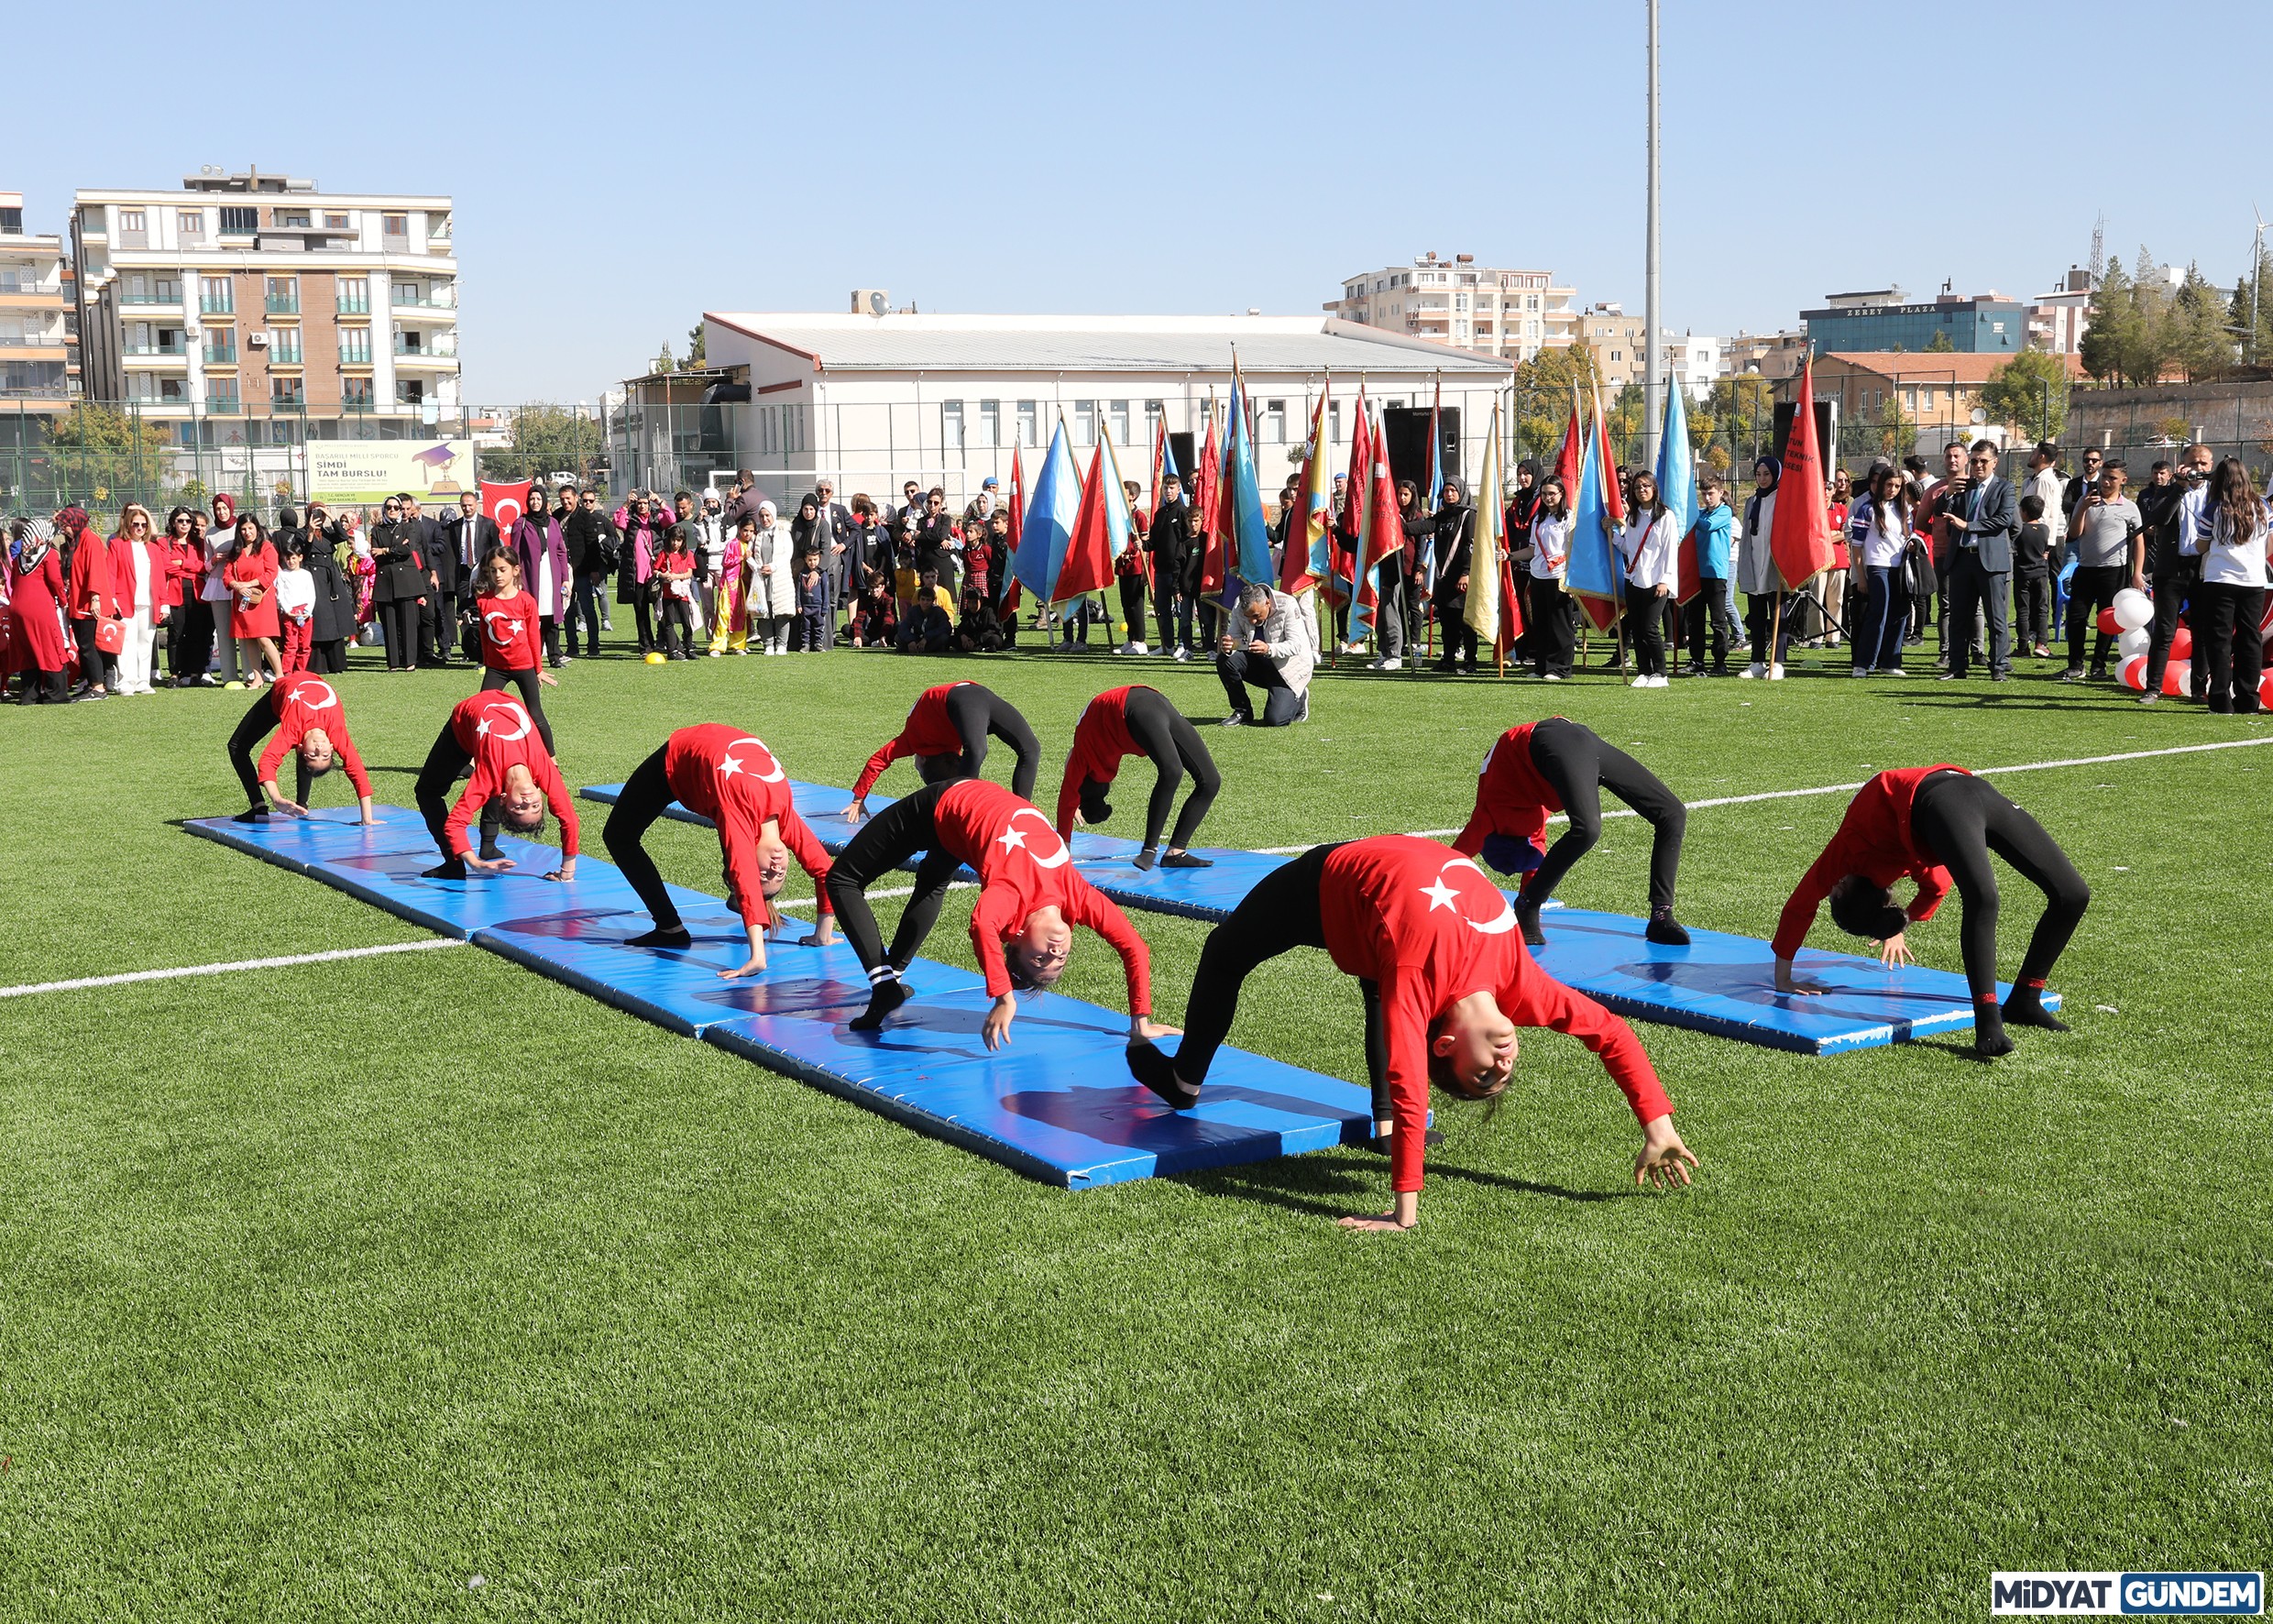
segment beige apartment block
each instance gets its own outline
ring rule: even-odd
[[[1563,347],[1575,340],[1577,323],[1575,289],[1555,286],[1550,271],[1481,268],[1468,253],[1444,261],[1433,251],[1415,258],[1410,266],[1389,267],[1345,279],[1343,297],[1322,307],[1329,315],[1519,363],[1547,348]]]
[[[126,403],[145,418],[175,423],[179,444],[293,444],[300,440],[414,438],[459,410],[458,286],[450,197],[425,194],[324,194],[313,181],[264,173],[208,171],[184,178],[179,191],[80,190],[70,224],[87,396]]]
[[[60,236],[27,233],[21,193],[0,192],[0,411],[9,416],[58,414],[66,409],[78,386],[79,360],[72,309],[72,282]]]

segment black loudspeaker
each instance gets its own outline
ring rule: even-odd
[[[1838,402],[1836,399],[1817,398],[1814,402],[1819,456],[1828,477],[1828,471],[1838,466]],[[1768,450],[1782,460],[1788,443],[1796,408],[1795,402],[1778,402],[1773,408],[1773,435]]]
[[[1382,411],[1382,424],[1393,477],[1411,481],[1426,499],[1429,493],[1429,408],[1390,408]],[[1447,406],[1440,413],[1441,472],[1446,479],[1464,477],[1460,463],[1460,409]]]

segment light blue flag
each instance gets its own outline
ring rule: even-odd
[[[1589,433],[1586,437],[1566,568],[1565,586],[1598,629],[1607,629],[1616,618],[1622,597],[1622,570],[1609,532],[1609,519],[1602,493],[1604,475],[1600,460],[1600,433]]]
[[[1685,394],[1677,379],[1669,384],[1658,461],[1655,473],[1660,497],[1675,523],[1676,544],[1689,534],[1698,517],[1698,501],[1692,449],[1686,425]]]
[[[1229,436],[1225,450],[1222,475],[1233,525],[1229,576],[1245,583],[1273,584],[1268,532],[1248,427],[1243,380],[1235,373],[1229,416]],[[1233,579],[1225,580],[1225,601],[1229,603],[1236,591]]]
[[[1080,503],[1081,481],[1066,442],[1065,427],[1061,419],[1056,426],[1049,451],[1033,484],[1014,565],[1014,576],[1039,604],[1053,601],[1053,589],[1061,569]]]

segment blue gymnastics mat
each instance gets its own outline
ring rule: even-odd
[[[742,962],[748,948],[740,919],[713,896],[672,887],[695,943],[686,951],[631,949],[622,944],[651,921],[613,865],[584,854],[569,884],[544,881],[559,852],[507,837],[500,843],[520,866],[506,874],[427,882],[418,874],[439,861],[422,820],[412,812],[383,806],[373,827],[356,825],[352,809],[328,809],[304,820],[192,819],[190,832],[296,871],[439,933],[465,939],[669,1030],[706,1040],[1045,1181],[1078,1189],[1301,1153],[1370,1136],[1368,1091],[1356,1084],[1229,1048],[1220,1051],[1202,1106],[1176,1114],[1126,1077],[1126,1015],[1055,993],[1023,999],[1006,1047],[990,1055],[978,1034],[990,1001],[976,973],[919,959],[906,978],[915,995],[882,1033],[852,1033],[846,1024],[866,1005],[868,983],[849,947],[805,948],[787,937],[770,944],[765,973],[728,982],[716,972]]]
[[[1972,1026],[1972,1005],[1963,975],[1916,966],[1887,970],[1872,958],[1803,949],[1795,969],[1835,991],[1807,998],[1773,992],[1773,953],[1767,942],[1695,927],[1686,949],[1648,943],[1642,918],[1565,907],[1553,898],[1543,914],[1549,945],[1534,955],[1550,974],[1627,1018],[1682,1027],[1782,1050],[1821,1055],[1877,1047]],[[1217,862],[1211,870],[1141,872],[1127,866],[1137,843],[1077,831],[1073,842],[1076,864],[1093,885],[1124,906],[1213,921],[1226,917],[1253,885],[1289,859],[1228,849],[1202,849]],[[857,828],[841,817],[851,796],[841,789],[792,780],[796,806],[827,850],[840,851]],[[621,785],[598,785],[581,791],[587,798],[611,804]],[[666,816],[708,827],[708,821],[674,804]],[[885,797],[871,797],[872,813],[891,804]],[[2047,1008],[2058,1008],[2058,994],[2046,993]]]
[[[1213,861],[1213,868],[1136,870],[1130,861],[1141,850],[1139,842],[1077,829],[1071,843],[1074,865],[1096,889],[1125,907],[1213,922],[1226,918],[1257,883],[1289,861],[1288,857],[1235,849],[1199,847],[1196,852]],[[792,780],[793,805],[831,856],[840,852],[862,826],[847,822],[842,816],[852,798],[846,789]],[[587,786],[579,792],[583,797],[611,806],[620,798],[621,784]],[[675,820],[709,827],[709,821],[674,802],[664,815]],[[893,805],[894,797],[871,795],[868,804],[872,816]]]
[[[1686,949],[1648,943],[1643,919],[1565,907],[1542,918],[1547,944],[1533,955],[1550,974],[1626,1017],[1669,1025],[1784,1050],[1825,1055],[1888,1045],[1939,1033],[1971,1029],[1974,1011],[1963,975],[1914,965],[1889,969],[1872,958],[1801,949],[1794,973],[1833,989],[1819,997],[1782,994],[1773,990],[1773,950],[1768,942],[1692,927]],[[2047,992],[2044,1004],[2057,1009],[2059,995]]]

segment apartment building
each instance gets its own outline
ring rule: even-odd
[[[1665,365],[1670,374],[1677,379],[1691,401],[1701,402],[1709,397],[1715,379],[1727,374],[1727,357],[1720,340],[1716,336],[1685,333],[1677,335],[1660,330]]]
[[[176,423],[179,444],[294,444],[303,440],[415,437],[458,410],[457,280],[448,196],[323,193],[313,180],[212,170],[184,178],[180,191],[80,190],[71,224],[86,395],[131,404],[146,419]]]
[[[1606,392],[1644,378],[1644,323],[1641,317],[1627,315],[1619,302],[1598,302],[1578,314],[1576,339],[1592,352],[1595,371]]]
[[[25,228],[22,194],[0,192],[0,411],[11,416],[60,413],[74,392],[79,368],[70,274],[60,235],[29,235]]]
[[[1823,308],[1799,313],[1815,356],[1832,353],[1922,352],[1941,338],[1960,353],[2011,353],[2026,346],[2028,320],[2023,304],[1991,291],[1969,298],[1946,291],[1930,302],[1910,302],[1898,285],[1883,290],[1828,294]]]
[[[1807,335],[1804,330],[1793,329],[1768,335],[1753,335],[1742,332],[1723,341],[1721,363],[1725,374],[1732,376],[1756,375],[1775,382],[1796,375],[1807,352]]]
[[[1331,317],[1425,338],[1519,364],[1545,348],[1561,347],[1574,341],[1577,320],[1575,289],[1555,286],[1549,271],[1478,268],[1472,254],[1457,254],[1445,262],[1433,251],[1415,258],[1410,267],[1389,267],[1345,280],[1343,297],[1322,307]]]

